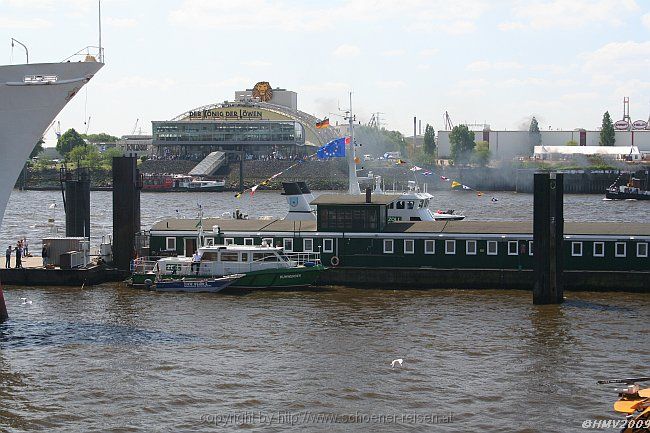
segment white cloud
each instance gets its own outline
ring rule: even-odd
[[[383,81],[381,80],[376,82],[376,85],[381,88],[386,89],[392,89],[401,88],[406,86],[406,82],[399,80],[393,80]]]
[[[505,31],[520,30],[525,28],[524,24],[520,22],[512,21],[514,22],[506,22],[498,24],[498,28],[503,31]]]
[[[343,44],[338,47],[334,50],[332,54],[337,57],[357,57],[360,53],[360,48],[354,45]]]
[[[635,0],[517,0],[512,12],[517,22],[526,21],[526,26],[537,30],[541,29],[558,28],[565,29],[578,28],[593,24],[604,24],[612,26],[619,26],[623,24],[625,18],[629,13],[638,11],[639,7]]]
[[[56,9],[67,8],[75,10],[83,10],[85,11],[97,7],[97,2],[93,0],[4,0],[4,4],[10,7],[26,9],[32,10],[43,9],[51,10]]]
[[[499,71],[510,70],[522,69],[525,67],[523,65],[517,62],[512,61],[496,62],[492,62],[485,60],[481,60],[470,63],[467,67],[468,70],[478,72],[482,71],[495,70]]]
[[[420,54],[421,57],[431,57],[436,55],[437,53],[438,55],[439,49],[437,48],[428,48],[430,49],[425,49],[421,50],[419,54]]]
[[[457,81],[451,90],[451,94],[456,96],[471,97],[475,97],[482,96],[486,94],[485,89],[489,88],[489,84],[487,80],[483,78],[474,78],[470,79],[461,80]]]
[[[257,68],[264,67],[268,67],[272,65],[272,63],[266,61],[258,60],[253,60],[249,61],[241,62],[242,66],[253,67],[259,67]]]
[[[137,21],[133,18],[123,18],[107,17],[106,20],[107,25],[112,27],[119,28],[133,28],[137,26]]]
[[[440,25],[440,29],[449,34],[454,35],[462,35],[471,33],[475,31],[476,27],[474,21],[466,20],[457,20],[451,22]]]
[[[394,50],[387,50],[382,52],[381,55],[385,57],[397,57],[405,54],[405,51],[402,49],[396,49]]]
[[[0,17],[0,29],[40,29],[52,27],[53,23],[47,20],[42,19],[38,18],[26,19],[16,19],[5,17]]]
[[[592,74],[601,74],[604,72],[622,77],[637,73],[645,75],[650,68],[650,41],[642,42],[628,41],[626,42],[615,42],[609,43],[594,51],[589,53],[585,53],[579,56],[584,62],[582,68],[584,72]]]
[[[643,15],[641,19],[643,24],[646,28],[650,29],[650,13],[647,13]]]
[[[167,90],[176,84],[175,80],[168,78],[158,78],[146,77],[134,75],[135,76],[126,76],[115,81],[111,82],[105,82],[107,81],[100,82],[99,86],[108,88],[113,90],[124,89],[130,89],[137,88],[135,89],[150,88],[162,90]]]

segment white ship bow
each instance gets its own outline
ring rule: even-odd
[[[46,129],[57,115],[74,96],[94,75],[104,64],[90,61],[43,64],[32,64],[0,66],[0,226],[10,194],[19,175],[32,150]]]

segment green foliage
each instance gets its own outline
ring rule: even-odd
[[[39,139],[31,153],[29,157],[31,159],[35,158],[36,157],[41,153],[44,151],[43,145],[44,143],[43,138]]]
[[[434,154],[430,154],[425,151],[423,147],[419,149],[417,149],[412,159],[415,163],[426,166],[435,165],[436,161],[436,158]]]
[[[112,166],[112,161],[113,157],[119,157],[123,156],[123,151],[117,148],[109,148],[101,154],[103,160],[105,164],[105,165]]]
[[[475,135],[473,131],[470,131],[466,125],[456,125],[452,130],[449,136],[450,144],[451,159],[453,160],[454,164],[462,164],[468,162],[472,154],[472,152],[475,146]]]
[[[56,149],[60,154],[67,158],[67,155],[76,147],[81,146],[85,146],[85,142],[78,132],[72,128],[67,131],[59,138],[57,142]]]
[[[485,141],[477,141],[471,159],[472,162],[482,167],[487,166],[490,160],[491,153],[489,149],[489,143]]]
[[[577,141],[572,139],[572,140],[567,141],[565,144],[567,146],[578,146],[578,142]]]
[[[96,134],[81,134],[81,137],[86,140],[90,143],[113,143],[117,141],[118,137],[110,135],[106,133],[100,133]]]
[[[431,155],[435,155],[436,146],[435,141],[435,132],[433,127],[428,124],[425,126],[424,143],[423,147],[426,154]]]
[[[530,123],[529,132],[529,155],[533,155],[534,151],[534,147],[541,145],[541,131],[540,133],[538,122],[534,116],[533,116]]]
[[[614,126],[608,111],[606,111],[603,116],[602,125],[600,135],[600,146],[614,146],[615,142],[615,133]]]
[[[87,167],[93,169],[97,169],[101,167],[102,163],[102,156],[96,146],[92,145],[87,145],[85,146],[78,146],[71,150],[68,154],[67,159],[72,162],[77,164],[77,166],[82,166]]]

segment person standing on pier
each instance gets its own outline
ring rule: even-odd
[[[11,245],[9,245],[6,251],[6,264],[5,268],[8,269],[10,268],[10,263],[11,255],[13,250]]]
[[[23,241],[24,257],[26,257],[29,255],[28,242],[25,236],[23,239]]]
[[[17,269],[21,269],[22,267],[22,249],[21,242],[19,241],[15,250],[15,257],[16,261],[15,268]]]
[[[48,244],[43,244],[42,253],[43,267],[47,266],[48,262],[49,249]]]

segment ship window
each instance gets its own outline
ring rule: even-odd
[[[498,253],[498,245],[497,241],[488,241],[487,244],[487,255],[497,255]]]
[[[637,249],[636,253],[637,257],[648,257],[648,243],[637,243]]]
[[[244,262],[248,262],[248,253],[246,252],[242,252],[241,255],[241,260],[239,261]]]
[[[213,246],[214,244],[214,238],[212,237],[206,237],[205,240],[205,245],[208,246]]]
[[[167,237],[166,240],[166,250],[168,251],[172,250],[176,250],[176,238],[174,237]]]
[[[289,252],[293,252],[293,238],[284,238],[283,241],[283,247],[285,251]]]
[[[407,204],[407,209],[410,209],[408,210],[414,209],[414,201],[408,201]]]
[[[272,247],[273,245],[273,238],[263,238],[262,241],[262,246],[267,246]]]
[[[394,241],[391,239],[384,239],[383,242],[383,252],[386,253],[392,254],[394,249]]]
[[[328,253],[332,253],[333,251],[333,239],[324,239],[323,242],[323,252]]]
[[[254,244],[254,239],[252,238],[244,238],[244,245],[253,246]]]
[[[572,249],[572,256],[582,256],[582,242],[573,242],[571,243]]]
[[[435,254],[435,240],[425,240],[424,243],[424,253],[427,254]]]
[[[456,240],[446,240],[445,243],[445,254],[455,255]]]
[[[405,202],[403,201],[397,201],[396,204],[396,209],[404,209],[405,207]]]
[[[626,243],[622,242],[616,242],[615,245],[615,257],[625,257],[626,255]]]
[[[201,256],[201,261],[217,261],[218,257],[217,258],[218,254],[217,252],[204,252]]]
[[[414,254],[414,240],[410,239],[405,239],[404,242],[404,254]]]
[[[236,242],[234,242],[234,238],[225,238],[225,245],[232,245]]]
[[[304,240],[303,238],[303,251],[306,252],[313,252],[313,239],[309,238],[305,238]]]
[[[221,252],[220,255],[220,260],[223,262],[237,262],[239,259],[239,254],[235,252]]]
[[[593,256],[596,257],[604,257],[604,242],[594,242],[593,245]]]
[[[516,241],[508,241],[508,255],[518,255],[518,242]]]
[[[390,203],[388,206],[388,209],[394,209],[394,203]]]
[[[466,255],[476,255],[477,253],[477,242],[474,240],[467,240],[466,243]]]

